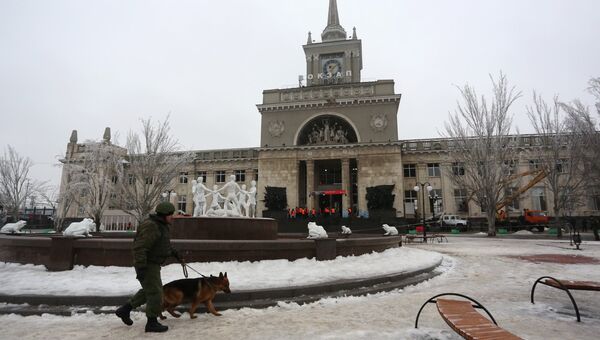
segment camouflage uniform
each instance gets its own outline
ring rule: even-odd
[[[173,256],[179,260],[179,254],[170,245],[169,226],[162,216],[151,215],[150,218],[141,223],[137,230],[133,245],[134,266],[137,274],[136,278],[140,281],[142,287],[129,301],[130,305],[135,308],[146,303],[146,315],[150,318],[155,318],[159,316],[161,312],[162,298],[162,284],[160,272],[161,266],[169,256]]]

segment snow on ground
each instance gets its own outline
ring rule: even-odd
[[[545,240],[526,240],[449,237],[449,243],[437,244],[412,244],[406,247],[438,251],[451,257],[451,270],[426,282],[400,290],[367,296],[326,299],[304,305],[281,303],[276,307],[257,309],[225,310],[220,318],[207,314],[190,321],[186,314],[180,319],[169,318],[164,323],[171,327],[166,335],[145,335],[143,329],[145,318],[142,312],[133,313],[134,325],[129,328],[113,315],[98,315],[88,314],[65,317],[48,315],[25,317],[14,315],[0,316],[0,329],[3,339],[57,339],[74,338],[99,339],[114,338],[125,339],[169,337],[175,339],[191,338],[238,339],[461,339],[443,321],[432,304],[426,306],[421,316],[419,330],[414,330],[414,319],[419,308],[431,296],[446,292],[454,292],[469,295],[483,304],[497,320],[500,326],[526,339],[597,339],[600,332],[600,293],[577,291],[573,293],[582,314],[582,323],[577,323],[569,298],[564,292],[544,286],[536,288],[536,304],[530,304],[529,297],[531,286],[538,277],[546,275],[572,279],[600,281],[599,265],[572,265],[530,262],[507,256],[529,254],[578,254],[600,259],[600,244],[585,243],[582,251],[572,250],[568,243]],[[272,271],[270,276],[278,275],[278,271]],[[336,266],[331,266],[330,271],[337,271]]]
[[[437,264],[443,257],[438,253],[403,247],[360,256],[340,257],[330,261],[317,261],[313,259],[300,259],[295,261],[281,260],[274,260],[250,262],[226,262],[194,263],[188,264],[194,269],[205,275],[217,275],[221,272],[227,272],[231,290],[242,290],[297,286],[380,275],[419,270]],[[0,294],[15,295],[19,294],[111,296],[134,294],[140,287],[133,268],[92,266],[88,267],[77,266],[71,271],[49,272],[41,265],[23,265],[11,263],[0,263]],[[182,268],[179,264],[172,264],[162,268],[162,278],[164,283],[177,279],[184,278]],[[191,270],[187,270],[191,278],[199,276]]]

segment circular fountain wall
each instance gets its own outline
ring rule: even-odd
[[[260,260],[314,258],[318,260],[329,260],[339,256],[359,255],[401,246],[401,236],[362,235],[354,234],[349,237],[340,235],[334,231],[328,230],[329,239],[307,239],[305,234],[277,234],[277,221],[273,219],[261,218],[254,219],[238,218],[179,217],[174,220],[172,227],[172,244],[188,262],[231,261],[256,261]],[[11,234],[0,235],[0,261],[9,262],[39,264],[44,265],[50,270],[70,270],[75,265],[124,266],[132,266],[132,247],[134,232],[100,233],[88,238],[82,237],[67,237],[60,235]]]

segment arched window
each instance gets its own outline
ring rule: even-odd
[[[301,130],[298,138],[297,145],[313,145],[336,144],[341,144],[356,143],[358,142],[356,133],[353,128],[345,119],[332,115],[321,115],[309,121]]]

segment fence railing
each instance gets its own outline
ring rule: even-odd
[[[104,227],[104,231],[109,232],[132,232],[136,231],[137,225],[137,220],[133,216],[127,215],[109,215],[102,217],[102,223]]]

